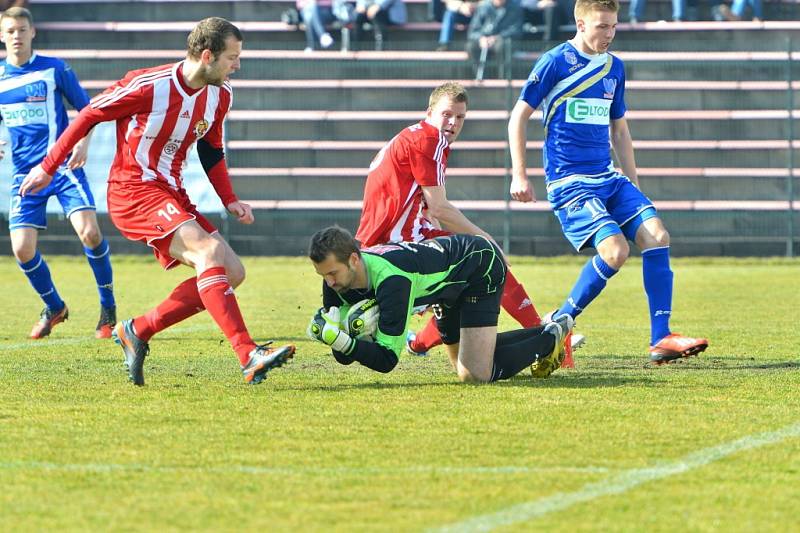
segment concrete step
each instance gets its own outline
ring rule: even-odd
[[[641,187],[651,199],[661,201],[702,200],[727,201],[782,200],[787,198],[788,168],[731,169],[727,168],[651,168],[643,167],[638,169]],[[240,197],[255,200],[302,200],[357,201],[362,198],[367,168],[237,168],[231,169],[235,189]],[[448,169],[447,176],[448,199],[456,201],[503,200],[508,198],[509,175],[504,168],[455,168]],[[537,196],[541,201],[546,199],[542,168],[530,168],[528,174]],[[800,178],[795,177],[795,189],[800,191]],[[800,169],[796,169],[795,175],[800,177]]]
[[[637,162],[640,166],[663,167],[695,167],[712,166],[740,168],[765,167],[783,167],[787,165],[789,152],[787,140],[735,141],[703,140],[669,141],[634,140]],[[316,141],[300,140],[280,141],[232,140],[227,143],[228,156],[231,166],[250,167],[272,166],[277,167],[298,167],[302,166],[337,167],[367,166],[384,142],[380,141]],[[455,167],[506,167],[507,149],[504,141],[462,141],[450,156],[449,165]],[[529,141],[528,146],[530,162],[540,157],[541,141]],[[794,141],[795,158],[799,157],[800,141]]]
[[[330,141],[352,141],[382,139],[424,118],[424,113],[416,111],[351,111],[265,110],[231,110],[226,131],[230,139],[253,139],[272,140],[295,139]],[[631,110],[625,114],[635,138],[641,140],[688,140],[710,138],[721,140],[764,140],[786,138],[791,134],[787,110],[731,110],[685,111],[667,110],[647,111]],[[469,113],[469,118],[459,139],[463,141],[487,141],[505,139],[507,135],[508,113],[503,110],[476,110]],[[536,110],[531,118],[532,123],[529,133],[530,139],[541,139],[544,131],[539,127],[542,111]],[[800,110],[795,110],[792,131],[800,131]]]
[[[245,50],[242,57],[241,77],[276,80],[335,79],[470,79],[475,75],[465,52],[444,52],[436,53],[405,51],[343,53],[336,51],[313,52],[268,50]],[[686,59],[686,53],[636,52],[625,52],[618,55],[627,62],[627,79],[655,81],[690,81],[699,80],[722,81],[756,80],[771,81],[786,80],[790,74],[800,80],[800,52],[792,52],[792,63],[788,63],[789,54],[782,52],[729,52],[697,53]],[[70,62],[75,71],[84,79],[105,79],[118,78],[131,69],[157,65],[177,60],[184,56],[183,50],[110,50],[40,49],[41,54],[58,56]],[[532,61],[538,58],[537,54],[519,53],[513,64],[513,78],[527,79]]]
[[[49,20],[178,20],[182,19],[197,20],[210,16],[220,16],[232,20],[277,20],[282,11],[294,5],[294,0],[200,0],[196,1],[176,0],[147,1],[115,0],[100,1],[96,0],[35,0],[30,7],[37,19],[42,21]],[[794,0],[764,1],[764,17],[766,21],[789,20],[799,20],[798,3]],[[650,0],[646,3],[644,16],[639,22],[664,20],[672,21],[672,5],[670,0]],[[710,2],[689,10],[689,20],[713,21]],[[409,14],[420,11],[427,14],[427,0],[405,0]],[[620,22],[627,22],[630,2],[623,0],[620,7]]]
[[[672,253],[677,256],[695,255],[776,256],[784,255],[786,250],[787,216],[784,211],[754,210],[747,211],[727,210],[673,210],[660,205],[660,214],[670,231]],[[212,214],[208,216],[240,255],[304,255],[307,251],[308,240],[314,231],[335,223],[355,232],[359,217],[359,210],[259,209],[255,211],[255,224],[245,226]],[[536,256],[571,255],[575,252],[563,237],[554,216],[547,210],[484,211],[465,210],[468,217],[502,241],[506,224],[510,229],[510,253]],[[54,214],[48,216],[48,231],[41,235],[39,245],[44,254],[75,254],[74,230],[64,218]],[[150,254],[148,247],[121,237],[108,219],[108,214],[98,214],[100,225],[116,254]],[[0,245],[9,246],[9,239],[7,234],[0,236]],[[800,248],[800,237],[796,237],[795,248]],[[5,216],[0,213],[0,220],[5,223]]]
[[[29,7],[38,26],[40,22],[69,21],[85,22],[94,21],[197,21],[210,16],[222,17],[232,21],[280,21],[281,12],[295,7],[295,0],[199,0],[195,1],[179,0],[142,1],[132,0],[113,1],[81,0],[76,2],[67,0],[35,0]],[[409,16],[409,21],[423,21],[427,19],[427,0],[404,0]]]
[[[406,111],[416,109],[424,112],[430,92],[442,81],[409,79],[361,80],[338,79],[316,80],[259,80],[234,77],[231,81],[235,96],[235,109],[250,109],[271,110],[296,109],[334,111]],[[788,102],[787,81],[732,81],[714,82],[707,80],[679,81],[650,81],[628,80],[626,84],[626,102],[630,110],[674,110],[677,102],[683,110],[732,110],[736,109],[767,110],[785,107]],[[481,82],[470,80],[459,80],[469,92],[469,111],[506,109],[512,106],[518,97],[525,80],[515,80],[509,85],[505,80],[488,80]],[[84,80],[80,82],[93,97],[112,84],[114,80]],[[791,86],[795,89],[794,102],[800,102],[800,81],[794,81]]]
[[[703,22],[656,24],[620,24],[612,51],[675,50],[688,50],[698,51],[719,49],[722,42],[727,50],[787,50],[789,39],[800,39],[800,22],[788,21],[757,22]],[[163,19],[128,21],[117,18],[106,20],[54,20],[37,23],[37,45],[41,47],[101,48],[138,48],[145,38],[149,48],[172,48],[183,44],[187,35],[197,20],[184,17],[175,20]],[[253,20],[232,19],[245,35],[245,47],[251,49],[295,49],[303,47],[304,33],[299,27],[286,25],[279,18],[269,19],[262,18]],[[441,24],[428,21],[422,16],[415,16],[404,26],[392,27],[387,32],[384,49],[433,51],[436,47]],[[513,50],[540,51],[555,44],[542,42],[540,34],[531,34],[526,32],[514,41]],[[461,27],[454,34],[451,50],[463,50],[466,37],[465,27]],[[567,39],[575,32],[572,25],[562,27],[562,36]],[[372,37],[368,34],[360,48],[365,50],[372,47]],[[335,47],[340,48],[341,39],[338,30],[334,30]]]

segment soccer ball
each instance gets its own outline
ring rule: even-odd
[[[373,340],[378,328],[379,313],[379,309],[376,298],[362,300],[352,305],[348,311],[344,321],[345,332],[353,338],[364,340]]]

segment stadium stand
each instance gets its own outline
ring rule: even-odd
[[[533,36],[515,44],[511,79],[473,82],[464,51],[434,52],[438,24],[426,21],[424,0],[408,0],[410,22],[389,39],[391,50],[382,53],[325,51],[303,54],[303,33],[280,22],[280,13],[291,3],[284,0],[203,2],[167,1],[88,1],[34,0],[31,6],[38,23],[37,49],[67,59],[93,95],[131,69],[180,59],[187,30],[200,18],[216,14],[241,24],[246,36],[242,71],[233,79],[235,106],[228,123],[228,156],[238,193],[260,209],[258,224],[248,229],[219,220],[240,253],[301,254],[309,229],[335,222],[354,229],[366,170],[373,155],[401,126],[420,120],[428,92],[443,79],[463,79],[472,96],[467,124],[450,157],[448,194],[471,218],[509,244],[513,253],[553,254],[570,252],[545,201],[533,205],[507,204],[505,119],[533,62],[546,45]],[[660,207],[673,235],[673,247],[678,254],[736,255],[785,254],[788,231],[795,231],[795,251],[800,218],[789,210],[790,176],[797,192],[797,131],[800,51],[787,52],[788,39],[800,37],[796,2],[767,1],[765,22],[620,23],[614,48],[627,63],[629,116],[644,188]],[[532,123],[529,133],[530,163],[538,164],[542,129]],[[669,14],[669,2],[650,0],[647,11]],[[540,169],[531,169],[539,198],[545,198]]]

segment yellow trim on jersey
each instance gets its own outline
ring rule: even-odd
[[[551,106],[544,126],[544,137],[547,137],[549,123],[551,120],[558,106],[564,103],[568,98],[572,97],[596,83],[606,75],[610,70],[613,63],[613,58],[610,54],[603,68],[596,74],[583,82],[571,90],[565,93],[557,99],[555,103]]]

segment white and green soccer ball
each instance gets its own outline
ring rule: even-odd
[[[353,338],[363,340],[374,340],[378,328],[379,314],[379,307],[376,299],[372,298],[359,301],[350,307],[343,322],[344,328],[346,333]]]

